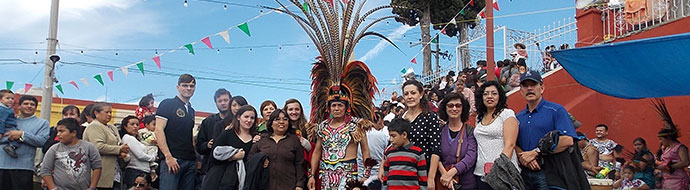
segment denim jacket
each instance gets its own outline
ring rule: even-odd
[[[0,104],[0,127],[1,133],[5,133],[7,129],[16,129],[16,127],[17,127],[15,114],[13,110],[9,108],[2,104]]]

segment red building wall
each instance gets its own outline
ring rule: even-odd
[[[594,138],[594,126],[600,123],[609,125],[609,137],[625,147],[625,151],[633,151],[632,141],[638,137],[644,138],[647,142],[649,148],[655,152],[659,147],[659,142],[657,134],[662,125],[661,120],[651,103],[654,99],[640,99],[634,100],[617,98],[602,94],[579,84],[565,70],[561,69],[544,78],[545,91],[544,95],[545,99],[562,105],[580,121],[584,124],[577,130],[586,133],[589,138]],[[577,10],[578,39],[577,48],[597,44],[603,42],[603,31],[600,11],[592,10],[583,11]],[[686,145],[690,145],[690,96],[664,97],[670,113],[674,121],[678,126],[681,132],[680,141]],[[684,18],[679,20],[650,28],[648,30],[615,40],[617,42],[648,38],[683,33],[690,32],[690,18]],[[518,112],[525,109],[526,103],[519,92],[510,95],[508,99],[508,106]],[[655,63],[650,63],[650,66],[660,66]]]

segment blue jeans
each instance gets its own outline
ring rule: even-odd
[[[548,190],[549,188],[544,174],[543,171],[530,171],[529,169],[523,168],[521,175],[525,183],[525,188],[529,190]]]
[[[179,166],[179,170],[178,173],[174,174],[168,171],[167,163],[163,160],[160,166],[160,180],[159,189],[168,189],[175,190],[173,189],[186,190],[195,190],[195,161],[191,160],[176,159]]]

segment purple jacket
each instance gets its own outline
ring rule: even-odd
[[[459,137],[463,132],[459,132],[455,139],[451,139],[450,132],[448,125],[446,124],[441,131],[441,160],[444,166],[454,164],[460,178],[460,184],[462,185],[462,189],[470,188],[472,189],[476,188],[476,182],[473,173],[477,156],[477,143],[473,133],[473,128],[469,133],[465,133],[461,147],[460,156],[460,162],[457,162],[456,152],[457,150]]]

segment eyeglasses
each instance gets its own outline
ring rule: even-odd
[[[458,103],[452,104],[454,103],[449,103],[445,106],[448,108],[462,108],[462,103]]]

